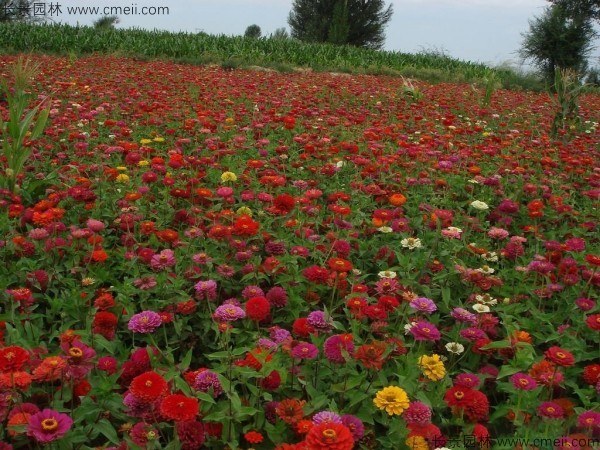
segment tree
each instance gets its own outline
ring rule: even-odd
[[[556,68],[573,69],[580,74],[584,73],[587,66],[587,58],[592,49],[591,43],[595,35],[592,23],[589,19],[573,18],[560,6],[553,6],[546,9],[544,13],[530,22],[529,32],[523,35],[524,39],[519,54],[525,60],[531,60],[542,73],[547,81],[553,83]]]
[[[40,3],[38,0],[0,0],[0,22],[25,21],[35,21],[44,19],[46,10],[39,7]]]
[[[120,20],[118,16],[104,16],[100,18],[93,22],[94,27],[98,29],[105,29],[114,28],[115,25],[119,23]]]
[[[600,22],[600,0],[547,0],[554,5],[561,7],[570,17],[575,18],[592,19]]]
[[[282,28],[278,28],[271,34],[270,38],[273,39],[277,39],[282,40],[289,39],[289,35],[287,31],[284,27],[280,27]]]
[[[247,27],[244,34],[244,37],[249,38],[253,38],[257,39],[261,37],[262,32],[260,26],[254,24]]]
[[[385,41],[384,28],[392,18],[393,10],[391,3],[386,9],[384,0],[294,0],[288,19],[292,37],[309,42],[328,42],[336,44],[346,44],[361,47],[376,49],[382,48]]]

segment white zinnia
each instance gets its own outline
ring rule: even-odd
[[[471,202],[470,206],[478,210],[485,210],[489,209],[488,205],[484,202],[478,200],[474,200],[476,201]]]
[[[460,354],[464,352],[464,347],[462,344],[455,342],[450,342],[445,345],[446,350],[451,353],[456,354]]]

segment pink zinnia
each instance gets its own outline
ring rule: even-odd
[[[174,256],[174,252],[169,249],[165,249],[159,253],[152,256],[150,261],[150,265],[152,269],[156,271],[165,269],[166,268],[174,266],[176,264],[176,260]]]
[[[141,333],[151,333],[155,331],[162,323],[161,316],[157,313],[153,311],[144,311],[131,317],[128,324],[128,329],[134,332]]]
[[[498,240],[507,238],[509,236],[509,232],[506,230],[501,228],[493,227],[488,231],[488,236],[493,239],[498,239]]]
[[[537,410],[539,416],[551,419],[559,419],[563,418],[564,412],[561,406],[554,402],[547,401],[540,404]]]
[[[518,372],[520,373],[516,373],[509,378],[514,387],[520,390],[531,390],[537,388],[537,383],[535,379],[528,375],[524,373]]]
[[[66,414],[60,413],[51,409],[43,409],[45,410],[32,415],[29,419],[27,430],[28,436],[32,437],[39,443],[45,444],[46,443],[51,442],[61,437],[68,432],[74,421]]]
[[[317,357],[318,353],[318,348],[313,344],[306,342],[300,342],[293,348],[291,352],[291,356],[296,359],[313,359]]]
[[[91,230],[95,232],[99,232],[101,231],[105,228],[105,224],[102,222],[98,220],[91,218],[86,221],[86,223],[87,227]]]
[[[212,280],[208,280],[204,281],[200,281],[196,283],[194,287],[196,292],[196,296],[200,298],[205,298],[209,300],[215,300],[217,296],[217,285],[216,281]]]
[[[418,401],[410,402],[410,403],[407,409],[403,412],[402,416],[408,424],[426,425],[431,422],[432,414],[432,410],[425,404]]]
[[[592,429],[596,430],[600,430],[600,412],[592,411],[591,409],[580,414],[577,419],[577,423],[578,427]]]
[[[324,343],[324,351],[326,358],[331,362],[343,364],[346,360],[345,355],[350,355],[354,350],[354,345],[352,339],[353,339],[351,334],[343,334],[341,335],[334,335],[328,338]]]
[[[266,297],[270,304],[274,307],[285,307],[287,304],[288,297],[286,292],[283,288],[278,286],[274,286],[267,292]]]
[[[420,341],[436,341],[440,339],[441,335],[439,331],[436,326],[428,322],[424,321],[419,321],[414,324],[410,329],[410,333],[414,336],[415,340]]]

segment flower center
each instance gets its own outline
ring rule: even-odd
[[[460,391],[458,391],[454,393],[454,397],[457,399],[462,399],[464,397],[464,393]]]
[[[323,429],[322,435],[325,439],[330,440],[335,440],[337,436],[335,430],[331,429],[325,429],[324,431]]]
[[[50,432],[55,431],[58,427],[58,422],[53,418],[47,418],[49,419],[45,419],[41,422],[41,426],[43,431]]]
[[[148,387],[150,387],[154,384],[149,380],[145,382],[145,386]]]
[[[8,352],[5,356],[5,358],[9,361],[11,361],[15,356],[14,352]]]
[[[72,358],[76,359],[80,359],[83,355],[83,351],[79,348],[73,347],[69,349],[69,354]]]

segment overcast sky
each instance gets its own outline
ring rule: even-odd
[[[386,30],[386,40],[385,49],[412,53],[424,50],[444,51],[450,56],[464,60],[486,63],[493,66],[508,62],[518,66],[519,59],[516,54],[522,39],[521,33],[528,31],[528,20],[540,15],[548,4],[547,0],[392,0],[394,15]],[[100,2],[80,0],[52,0],[61,5],[61,14],[55,15],[54,21],[88,25],[101,15],[82,15],[68,14],[67,7],[78,6],[127,6],[137,8],[138,15],[121,15],[119,28],[133,27],[193,32],[203,31],[211,34],[242,35],[248,25],[258,24],[265,36],[281,27],[289,29],[287,19],[293,0],[146,0],[120,1],[105,0]],[[170,8],[168,15],[140,15],[141,8],[150,6]],[[600,53],[595,49],[596,59]]]

